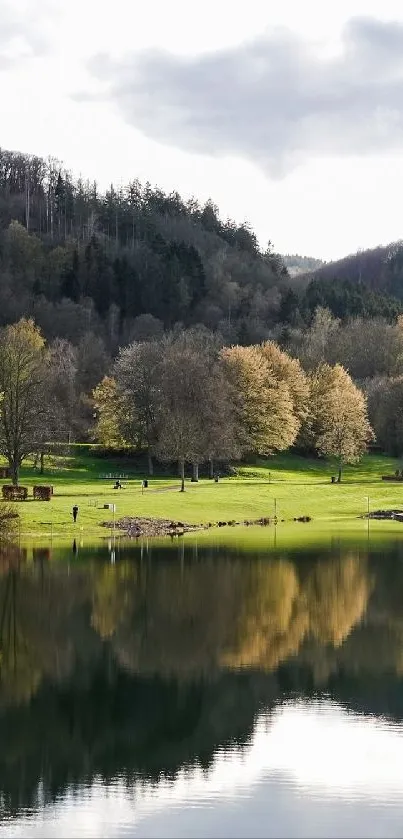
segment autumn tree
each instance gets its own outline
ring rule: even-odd
[[[17,323],[6,327],[0,331],[0,392],[4,393],[0,415],[0,451],[7,459],[11,470],[13,485],[18,485],[19,470],[24,459],[38,447],[38,443],[46,437],[47,429],[47,415],[48,407],[46,395],[46,357],[45,342],[39,330],[32,320],[22,319]]]
[[[236,346],[222,349],[221,356],[226,374],[231,385],[235,416],[240,430],[240,438],[244,450],[264,455],[283,450],[292,445],[298,432],[299,422],[295,413],[293,400],[286,382],[277,379],[274,370],[264,355],[260,347],[254,346],[247,347]]]
[[[125,407],[124,400],[118,389],[115,379],[106,375],[93,391],[94,417],[96,421],[94,432],[94,439],[106,448],[119,448],[126,445],[127,441],[123,435],[123,430],[125,426]]]
[[[341,480],[343,464],[356,462],[367,449],[369,442],[374,439],[374,434],[368,419],[366,396],[353,382],[346,370],[338,363],[334,367],[323,363],[311,376],[311,400],[312,422],[311,432],[314,445],[317,451],[323,455],[337,458],[339,466],[339,483]]]
[[[276,379],[286,385],[293,404],[293,410],[300,426],[305,422],[309,413],[309,401],[310,393],[309,380],[298,359],[292,357],[284,351],[273,341],[267,341],[260,345],[261,354],[269,364]]]

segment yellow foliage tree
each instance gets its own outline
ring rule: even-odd
[[[93,392],[93,398],[96,420],[94,435],[95,440],[106,448],[118,448],[126,445],[126,441],[122,433],[122,427],[124,424],[125,409],[124,400],[118,389],[115,379],[111,377],[105,376]]]
[[[366,398],[362,391],[354,384],[348,373],[341,365],[337,364],[333,367],[327,364],[321,364],[311,376],[312,439],[317,451],[324,455],[337,458],[339,465],[339,481],[341,480],[343,464],[356,462],[367,449],[368,443],[374,439],[374,434],[368,419]]]
[[[239,428],[243,448],[248,451],[253,451],[263,456],[286,449],[292,445],[298,432],[299,423],[294,411],[293,401],[286,383],[277,379],[270,363],[266,360],[260,347],[256,346],[236,346],[222,349],[221,356],[226,374],[232,387],[234,410]]]
[[[46,395],[46,352],[44,339],[33,320],[22,318],[19,322],[6,327],[0,331],[0,391],[3,395],[0,418],[0,452],[7,457],[11,471],[13,483],[18,484],[19,470],[22,462],[34,449],[46,434],[46,417],[48,410],[48,401]]]
[[[309,403],[310,391],[309,380],[298,359],[293,358],[285,352],[273,341],[266,341],[260,346],[260,350],[264,358],[268,362],[275,377],[278,382],[282,382],[287,386],[293,405],[294,413],[300,425],[306,420],[309,412]]]

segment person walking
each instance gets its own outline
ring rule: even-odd
[[[72,509],[73,518],[73,522],[76,523],[79,509],[77,505],[74,505]]]

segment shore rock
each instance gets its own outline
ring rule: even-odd
[[[372,511],[368,514],[363,515],[358,518],[364,519],[385,520],[392,520],[403,521],[403,510],[382,510]]]
[[[149,538],[161,536],[180,536],[186,533],[209,529],[217,527],[233,526],[267,526],[273,523],[273,520],[268,518],[262,518],[255,520],[246,520],[242,522],[237,522],[233,520],[227,521],[220,521],[216,523],[192,524],[162,519],[131,517],[127,516],[115,521],[102,522],[103,527],[120,531],[126,536],[136,538],[144,536]]]
[[[129,537],[138,537],[142,536],[151,537],[163,536],[164,535],[177,536],[182,535],[187,532],[192,532],[207,528],[207,525],[188,524],[171,520],[125,517],[115,522],[115,529],[122,531]],[[113,529],[113,522],[108,521],[101,525],[107,528]]]

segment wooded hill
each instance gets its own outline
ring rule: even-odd
[[[198,322],[221,333],[227,342],[241,340],[245,343],[267,338],[271,327],[277,321],[281,297],[289,276],[281,258],[270,249],[261,252],[255,235],[246,223],[239,225],[230,220],[222,221],[212,200],[201,206],[195,198],[185,202],[177,192],[167,195],[157,187],[134,180],[121,190],[112,186],[102,195],[96,183],[73,179],[65,167],[54,158],[44,159],[0,149],[0,325],[14,322],[22,315],[32,315],[49,340],[57,336],[76,342],[89,329],[105,339],[112,354],[122,342],[157,334],[178,323],[187,326]]]
[[[366,318],[383,317],[390,321],[394,320],[403,310],[403,240],[386,246],[361,251],[336,261],[315,265],[315,260],[309,258],[286,256],[284,260],[292,279],[292,286],[283,294],[279,314],[281,322],[296,325],[310,323],[318,306],[329,309],[334,316],[343,320],[360,316]]]
[[[285,254],[282,258],[290,276],[293,276],[301,274],[305,274],[316,270],[325,264],[322,260],[297,254]]]
[[[362,250],[336,261],[326,263],[302,273],[299,277],[299,281],[307,283],[313,279],[317,280],[347,282],[359,286],[364,286],[372,291],[389,295],[401,301],[403,300],[403,240],[384,245],[372,249]]]
[[[298,256],[281,257],[269,246],[263,252],[248,224],[220,219],[218,209],[210,199],[203,206],[194,198],[184,201],[176,191],[168,195],[160,189],[134,179],[123,188],[110,187],[103,195],[95,182],[75,180],[60,161],[0,149],[0,326],[17,321],[22,316],[33,316],[47,339],[66,338],[76,345],[90,332],[103,341],[107,352],[114,355],[122,344],[157,336],[178,324],[185,327],[200,323],[221,335],[224,343],[252,344],[270,338],[281,338],[281,325],[310,326],[317,306],[326,307],[338,318],[383,316],[391,322],[403,309],[403,247],[402,243],[357,254],[314,270],[319,261]],[[312,273],[301,273],[308,266]]]

